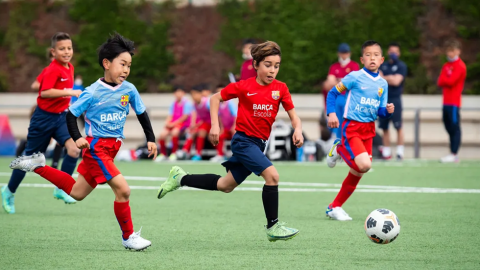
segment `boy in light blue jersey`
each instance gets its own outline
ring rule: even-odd
[[[77,147],[83,150],[83,159],[78,168],[79,177],[76,181],[68,174],[45,165],[45,156],[40,153],[29,156],[24,156],[14,160],[10,166],[13,169],[20,169],[26,171],[33,171],[49,181],[77,200],[82,201],[99,184],[108,183],[115,195],[114,208],[115,215],[122,231],[122,244],[126,249],[142,250],[150,246],[151,242],[141,237],[139,232],[134,232],[129,203],[130,189],[125,179],[114,164],[114,159],[121,146],[124,137],[123,130],[130,105],[134,110],[147,138],[147,144],[150,155],[156,158],[157,152],[154,133],[145,107],[135,86],[125,80],[129,76],[134,48],[134,43],[115,32],[98,50],[99,65],[104,69],[104,77],[87,87],[76,102],[70,107],[66,117],[68,130]],[[77,126],[77,118],[85,112],[87,138],[83,138]]]
[[[377,117],[390,118],[394,110],[394,104],[387,104],[388,90],[388,84],[379,74],[378,70],[384,59],[380,44],[374,41],[368,41],[363,44],[361,61],[365,67],[359,71],[354,71],[349,74],[329,92],[327,99],[327,105],[328,127],[335,128],[339,126],[338,117],[343,117],[342,134],[341,142],[335,142],[327,156],[328,166],[332,168],[336,165],[336,161],[342,158],[351,169],[334,201],[327,207],[326,216],[336,220],[349,220],[353,219],[341,207],[354,191],[363,174],[371,168],[373,136],[375,138],[375,121]],[[336,97],[346,91],[345,111],[342,116],[337,116],[335,112]]]

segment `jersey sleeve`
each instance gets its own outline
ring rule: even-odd
[[[294,109],[294,105],[288,87],[285,86],[283,90],[282,98],[281,101],[283,108],[284,106],[285,111],[290,111],[288,110]]]
[[[41,72],[36,78],[36,81],[40,83],[42,82],[43,77],[45,73],[46,68],[44,68]]]
[[[380,107],[386,107],[388,99],[388,84],[386,83],[384,83],[383,90],[384,88],[383,93],[381,97],[380,104],[379,108]]]
[[[168,114],[171,116],[174,114],[174,110],[175,102],[177,101],[175,101],[170,105]]]
[[[335,75],[334,70],[334,66],[336,65],[331,65],[328,72],[328,75]]]
[[[58,70],[51,68],[50,68],[44,72],[43,73],[43,77],[41,82],[40,91],[42,91],[49,90],[54,88],[56,83],[60,76]]]
[[[352,71],[359,71],[360,69],[360,67],[358,63],[353,61],[352,68],[351,72]]]
[[[141,98],[137,89],[133,86],[134,89],[133,90],[129,99],[129,104],[130,102],[131,106],[137,115],[139,115],[145,112],[146,108]]]
[[[238,97],[239,88],[238,87],[238,83],[231,83],[228,85],[223,89],[222,89],[220,93],[223,101],[226,101]]]
[[[237,114],[238,108],[233,102],[229,102],[228,105],[229,110],[232,115],[232,116],[237,117]]]
[[[69,107],[70,112],[76,117],[78,117],[88,110],[91,105],[93,101],[93,96],[91,92],[87,90],[88,91],[83,91],[76,102]]]
[[[350,90],[352,89],[355,83],[356,79],[356,77],[351,74],[353,73],[350,73],[342,79],[340,83],[338,83],[335,87],[339,93],[342,93],[346,91],[347,89]]]
[[[192,103],[190,102],[186,102],[184,105],[182,114],[185,115],[190,115],[192,112],[194,108],[193,107]]]
[[[399,74],[403,76],[405,79],[407,75],[407,68],[406,64],[400,64],[402,65],[398,65],[397,75],[398,74]]]

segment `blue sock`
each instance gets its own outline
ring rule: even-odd
[[[10,180],[8,184],[8,187],[11,192],[15,194],[16,190],[24,178],[26,173],[26,172],[19,170],[13,170]]]
[[[78,158],[71,157],[68,154],[64,156],[61,168],[61,172],[62,171],[71,175],[72,175],[76,167],[76,165]]]

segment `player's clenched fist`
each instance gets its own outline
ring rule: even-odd
[[[217,125],[212,125],[209,135],[210,142],[211,142],[213,146],[217,146],[219,141],[220,127]]]
[[[77,147],[80,149],[90,148],[90,146],[87,140],[83,138],[80,138],[76,141],[75,142]]]
[[[392,114],[394,111],[394,104],[392,103],[388,103],[386,107],[388,113]]]
[[[330,113],[328,116],[328,124],[327,122],[328,127],[333,128],[338,128],[339,126],[339,121],[336,115],[336,113]]]

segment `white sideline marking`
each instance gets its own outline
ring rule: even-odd
[[[355,190],[355,192],[372,193],[453,193],[462,194],[469,193],[480,194],[480,189],[465,189],[443,188],[418,188],[414,189],[410,188],[394,188],[390,189],[368,188],[362,188],[360,187]],[[320,188],[279,188],[279,191],[286,192],[328,192],[337,193],[340,189]],[[51,184],[37,184],[25,183],[20,185],[23,187],[48,188],[52,188],[55,186]],[[131,189],[144,190],[158,190],[159,186],[130,186]],[[234,190],[239,191],[262,191],[262,188],[254,187],[238,187]],[[96,187],[99,189],[110,189],[110,187],[106,185],[100,185]],[[185,187],[181,190],[202,191],[198,189]],[[6,185],[6,183],[1,183],[0,185]]]

